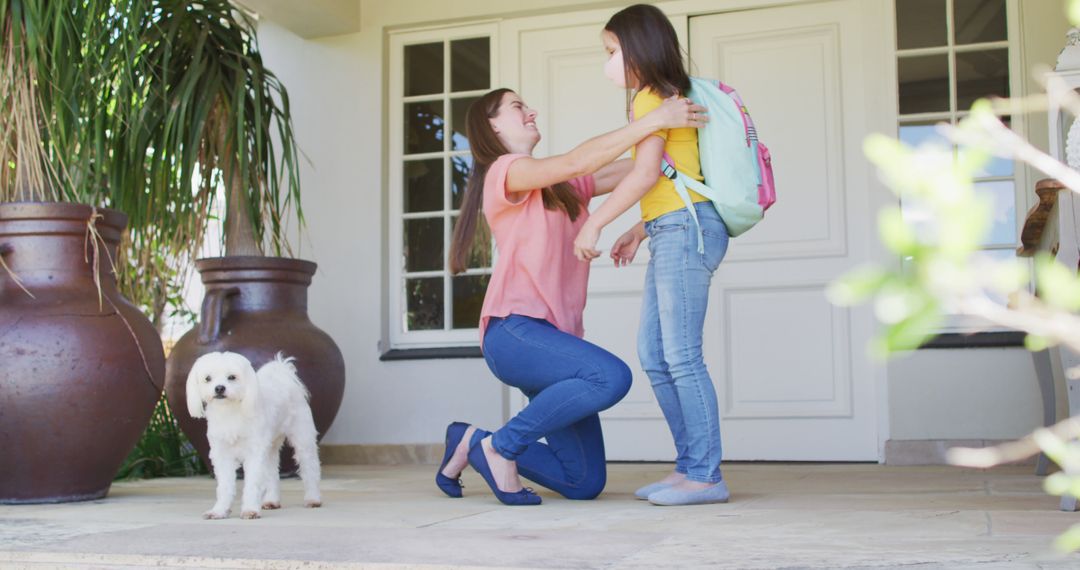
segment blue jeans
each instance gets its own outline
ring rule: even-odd
[[[515,315],[502,319],[492,317],[485,334],[483,352],[489,368],[505,384],[518,388],[529,398],[529,404],[493,435],[492,446],[504,458],[515,461],[521,475],[570,499],[592,499],[599,495],[606,483],[606,457],[598,412],[611,407],[625,396],[631,386],[631,372],[628,366],[616,356],[597,346],[559,330],[545,320]],[[537,442],[543,437],[547,444]]]
[[[714,386],[703,360],[702,338],[711,278],[727,251],[728,235],[723,221],[710,202],[695,204],[704,239],[704,254],[697,253],[698,235],[693,219],[685,208],[659,217],[645,224],[651,256],[646,275],[638,340],[638,354],[673,436],[677,454],[675,470],[693,481],[713,483],[722,480],[720,469],[722,454],[717,397]]]

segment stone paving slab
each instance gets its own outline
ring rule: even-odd
[[[652,464],[612,464],[607,491],[597,501],[569,501],[542,490],[543,506],[509,508],[497,503],[476,473],[465,473],[465,499],[444,498],[433,486],[433,466],[326,466],[323,509],[303,509],[300,481],[283,481],[283,510],[265,512],[260,520],[203,521],[199,516],[213,502],[214,484],[209,477],[118,482],[104,500],[58,505],[0,506],[0,568],[370,568],[382,570],[451,568],[636,569],[671,568],[1036,568],[1080,568],[1080,555],[1061,555],[1050,548],[1054,537],[1080,520],[1080,513],[1057,512],[1057,499],[1041,492],[1042,479],[1028,467],[1006,467],[988,471],[933,467],[894,467],[860,464],[731,464],[724,468],[733,496],[730,504],[689,507],[656,507],[632,497],[634,488],[663,475],[671,466]]]

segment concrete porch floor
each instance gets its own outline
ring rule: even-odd
[[[656,507],[632,498],[633,489],[666,473],[669,465],[612,464],[606,493],[593,502],[572,502],[545,492],[543,506],[513,509],[498,504],[475,472],[465,472],[465,499],[447,499],[433,486],[433,466],[325,466],[323,487],[325,506],[320,509],[302,509],[299,480],[284,481],[284,510],[264,512],[260,520],[203,521],[199,515],[212,504],[214,484],[210,478],[164,479],[116,483],[105,500],[61,505],[0,506],[0,567],[93,567],[308,568],[328,567],[415,568],[832,568],[917,566],[932,568],[1009,567],[1080,568],[1080,556],[1061,556],[1051,551],[1052,538],[1080,519],[1080,513],[1059,513],[1057,498],[1045,495],[1031,467],[1007,467],[986,471],[938,467],[891,467],[875,465],[731,464],[724,469],[734,496],[730,504],[690,507]]]

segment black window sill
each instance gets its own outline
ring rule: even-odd
[[[958,333],[945,333],[937,336],[923,344],[919,349],[1001,348],[1024,347],[1025,333],[1016,331],[998,331],[1000,332]],[[440,347],[439,348],[393,349],[380,355],[380,361],[433,360],[444,359],[465,359],[484,358],[479,347]]]
[[[479,347],[442,347],[440,348],[396,349],[389,350],[380,355],[380,361],[426,360],[443,359],[484,358]]]
[[[923,344],[919,349],[953,349],[976,348],[997,348],[1024,347],[1025,333],[1017,331],[1002,331],[998,332],[981,332],[969,334],[959,333],[947,333],[939,335]]]

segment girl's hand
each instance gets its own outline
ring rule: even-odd
[[[594,259],[600,256],[600,252],[595,248],[601,233],[599,229],[586,222],[580,231],[574,242],[574,253],[579,261],[590,262]]]
[[[632,262],[642,241],[642,237],[632,228],[617,239],[611,249],[610,256],[614,261],[615,267],[626,267]]]
[[[707,109],[684,97],[674,96],[667,99],[659,107],[644,116],[656,122],[658,130],[676,128],[699,128],[704,126],[708,121]]]

